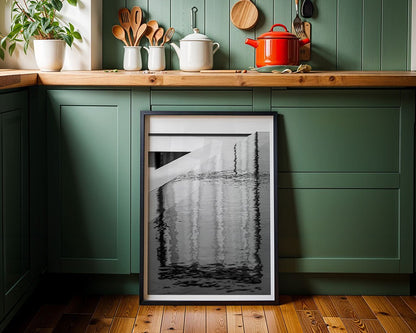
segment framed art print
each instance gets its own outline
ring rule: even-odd
[[[174,304],[229,303],[276,304],[278,300],[277,267],[277,114],[273,112],[157,112],[141,111],[141,257],[140,294],[141,304]]]

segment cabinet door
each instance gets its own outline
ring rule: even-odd
[[[10,93],[0,96],[2,102],[0,111],[1,149],[1,185],[2,189],[1,200],[2,219],[3,279],[4,312],[7,313],[18,301],[28,289],[31,280],[30,259],[29,223],[28,214],[28,109],[27,101],[29,95],[25,92]]]
[[[115,274],[130,273],[130,91],[82,90],[49,90],[47,94],[48,98],[48,143],[49,187],[48,191],[49,211],[49,270],[55,272],[88,273],[110,273]]]
[[[284,272],[371,273],[411,273],[413,268],[413,220],[414,92],[409,90],[275,90],[272,97],[273,109],[279,113],[279,241],[280,269]]]

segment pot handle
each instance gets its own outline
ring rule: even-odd
[[[281,24],[275,24],[271,27],[270,32],[272,32],[274,28],[278,26],[279,27],[280,27],[284,28],[287,33],[288,31],[285,25]]]
[[[220,48],[220,44],[218,43],[213,43],[214,48],[213,49],[213,54],[215,54],[218,50]]]

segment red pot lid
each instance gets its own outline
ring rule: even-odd
[[[259,36],[258,39],[298,39],[295,35],[289,32],[288,31],[286,27],[282,24],[274,24],[269,31]],[[276,27],[280,27],[284,29],[284,31],[274,31],[272,30]]]

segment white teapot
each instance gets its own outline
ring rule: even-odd
[[[180,69],[183,71],[193,71],[208,70],[213,68],[213,55],[217,52],[220,47],[219,43],[213,43],[206,35],[199,33],[199,29],[194,28],[194,33],[188,35],[180,40],[180,47],[173,43],[171,43],[178,56],[180,63]]]

